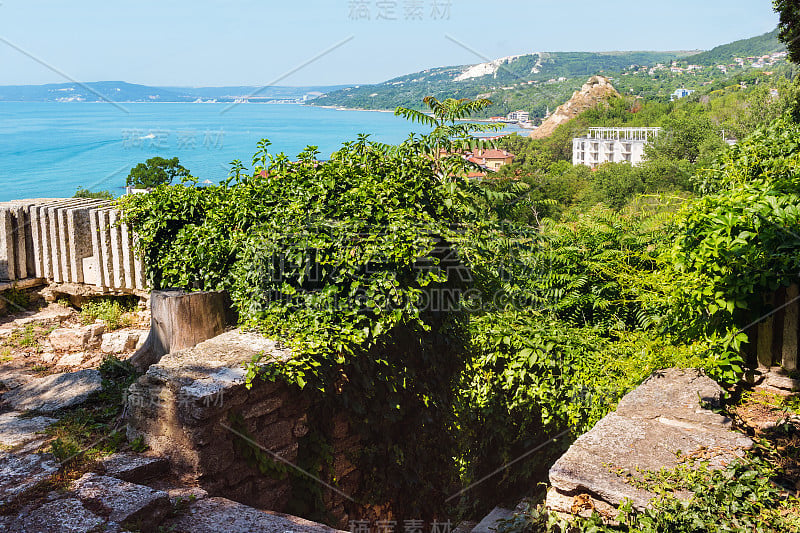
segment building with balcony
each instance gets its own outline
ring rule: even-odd
[[[507,115],[507,120],[511,121],[522,122],[529,122],[530,115],[529,112],[518,110],[519,111],[512,112]]]
[[[657,137],[662,128],[649,127],[639,128],[622,127],[622,128],[594,127],[589,129],[587,135],[573,139],[573,165],[584,165],[594,168],[604,163],[612,163],[627,162],[633,165],[639,164],[643,159],[645,145]]]

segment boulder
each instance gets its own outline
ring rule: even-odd
[[[622,399],[616,411],[606,416],[587,433],[578,438],[565,454],[550,469],[549,476],[553,489],[547,500],[547,506],[554,511],[571,513],[575,497],[584,495],[596,501],[590,504],[600,508],[605,504],[616,506],[629,498],[637,510],[645,509],[655,495],[626,481],[626,475],[638,476],[641,471],[656,471],[678,467],[681,454],[709,462],[709,468],[721,468],[742,455],[754,443],[747,437],[732,430],[731,420],[708,409],[719,404],[724,392],[715,382],[696,370],[671,369],[657,372]],[[566,509],[564,502],[573,502]]]
[[[17,517],[10,531],[14,531],[18,533],[91,533],[108,530],[102,528],[106,521],[86,509],[79,500],[72,498],[66,498],[53,501],[45,504],[22,516]]]
[[[11,503],[39,485],[41,482],[45,481],[58,472],[60,465],[51,454],[26,454],[0,453],[0,506]]]
[[[87,473],[72,484],[76,494],[85,507],[100,515],[120,524],[129,524],[143,532],[155,531],[172,509],[167,493],[144,486],[134,484],[111,477],[98,475],[93,473]]]
[[[39,378],[35,378],[5,393],[2,398],[16,410],[34,410],[44,412],[50,412],[80,404],[86,400],[90,394],[102,390],[102,381],[99,371],[92,369],[87,369],[69,373],[55,374]]]
[[[341,533],[340,531],[324,525],[293,516],[266,511],[261,511],[227,499],[217,497],[204,499],[193,504],[187,512],[170,522],[168,527],[177,532],[206,533],[218,533],[222,531],[226,533],[282,532],[303,533]]]

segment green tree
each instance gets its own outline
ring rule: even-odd
[[[496,131],[504,127],[499,124],[479,124],[466,122],[463,120],[493,104],[489,99],[462,99],[458,100],[450,98],[440,101],[430,95],[423,99],[424,104],[429,108],[430,114],[409,108],[399,107],[395,109],[395,115],[404,117],[408,120],[429,126],[434,129],[431,133],[422,136],[423,153],[433,159],[433,167],[436,174],[443,180],[465,175],[472,167],[459,155],[470,149],[483,147],[489,144],[472,136],[474,132]]]
[[[131,169],[131,171],[127,178],[126,185],[141,188],[151,188],[165,184],[170,184],[176,177],[181,179],[189,177],[190,171],[181,165],[177,157],[169,159],[158,157],[153,157]]]
[[[790,60],[795,63],[800,63],[800,6],[796,0],[773,0],[773,6],[775,10],[780,15],[779,24],[779,37],[784,43],[788,50]]]
[[[91,191],[84,187],[78,187],[75,194],[72,196],[75,198],[81,198],[104,199],[108,199],[110,200],[114,198],[113,194],[109,191],[105,190],[99,191]]]
[[[664,122],[664,131],[651,143],[646,146],[645,151],[646,159],[651,160],[662,158],[670,160],[686,160],[692,163],[711,159],[714,154],[725,147],[719,127],[712,123],[709,116],[688,116],[668,117]]]

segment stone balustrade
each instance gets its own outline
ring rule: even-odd
[[[119,223],[120,214],[109,200],[69,198],[56,199],[23,200],[0,203],[0,280],[13,282],[34,278],[57,283],[74,283],[95,286],[104,291],[119,292],[143,291],[147,289],[143,261],[134,253],[133,236],[126,226]]]

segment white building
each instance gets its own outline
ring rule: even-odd
[[[674,91],[671,96],[671,100],[680,99],[686,97],[694,93],[696,91],[683,88],[679,88]]]
[[[584,165],[594,168],[601,164],[609,162],[627,162],[633,165],[639,164],[643,159],[645,145],[658,135],[661,129],[652,127],[636,128],[625,127],[621,128],[612,128],[594,127],[589,129],[587,136],[573,138],[573,165]]]
[[[509,113],[506,119],[510,121],[525,122],[529,122],[530,115],[529,112],[520,110],[513,112]]]

